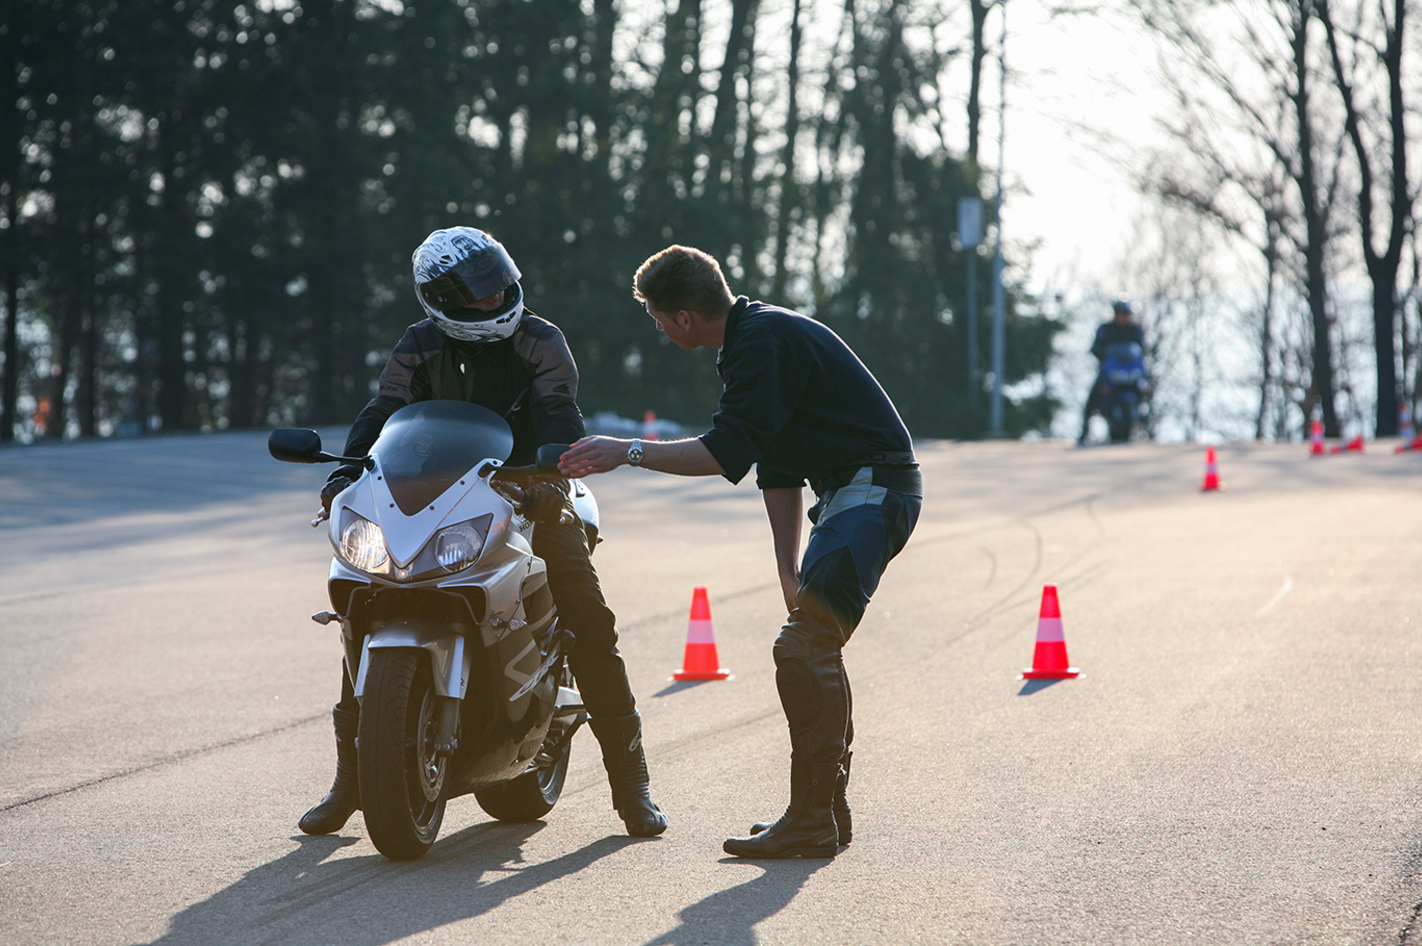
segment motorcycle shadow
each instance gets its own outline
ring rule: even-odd
[[[509,900],[579,871],[639,840],[625,836],[609,836],[547,862],[525,866],[523,843],[546,825],[542,822],[511,824],[490,822],[477,824],[441,839],[423,860],[396,864],[373,852],[369,856],[328,860],[343,848],[368,840],[349,836],[293,837],[298,848],[247,873],[241,880],[175,915],[168,933],[151,945],[237,943],[327,944],[337,942],[350,946],[380,946],[489,912]]]

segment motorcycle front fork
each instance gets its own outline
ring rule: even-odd
[[[462,700],[456,697],[436,696],[436,711],[438,715],[435,742],[433,748],[436,757],[447,757],[458,749],[457,731]]]

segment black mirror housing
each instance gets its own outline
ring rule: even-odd
[[[323,456],[321,438],[315,430],[292,428],[282,428],[273,431],[269,436],[268,445],[271,456],[279,461],[310,464],[322,462]]]
[[[552,443],[540,445],[537,451],[535,462],[536,471],[554,473],[558,472],[558,462],[563,453],[570,449],[570,444],[561,444]]]

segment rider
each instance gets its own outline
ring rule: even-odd
[[[389,416],[413,402],[435,399],[461,400],[488,408],[507,419],[515,437],[510,464],[529,465],[541,444],[575,442],[586,433],[576,401],[578,371],[560,329],[525,308],[520,272],[503,246],[489,234],[466,226],[432,232],[413,254],[414,289],[427,318],[407,328],[380,377],[377,394],[357,416],[345,444],[345,457],[365,457]],[[561,515],[573,509],[565,486],[546,483],[531,487],[528,515],[539,523],[533,538],[533,551],[545,561],[550,588],[559,613],[568,617],[576,639],[567,659],[588,710],[590,725],[601,747],[614,805],[631,836],[654,836],[664,831],[668,821],[650,797],[639,715],[617,642],[615,617],[604,600],[581,522]],[[359,806],[355,742],[360,709],[345,667],[340,701],[333,709],[337,748],[336,776],[330,792],[300,819],[299,828],[308,834],[330,834],[340,829]],[[320,496],[325,508],[362,473],[358,465],[342,465],[332,473]]]
[[[1142,327],[1132,320],[1133,312],[1130,302],[1124,299],[1113,302],[1113,317],[1111,321],[1103,323],[1097,328],[1090,351],[1098,362],[1098,374],[1092,383],[1089,395],[1083,411],[1082,429],[1077,444],[1083,444],[1087,438],[1091,415],[1102,409],[1106,387],[1103,376],[1104,366],[1110,346],[1120,343],[1137,343],[1144,349],[1144,337]]]

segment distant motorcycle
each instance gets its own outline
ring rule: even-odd
[[[270,434],[269,451],[275,459],[296,463],[352,462],[366,469],[311,525],[326,521],[335,552],[327,585],[332,611],[313,614],[315,622],[340,622],[346,665],[360,703],[357,770],[363,818],[376,849],[394,861],[423,856],[436,839],[448,799],[472,793],[484,811],[500,821],[538,820],[556,805],[566,777],[573,733],[588,719],[564,658],[571,636],[559,626],[543,562],[532,552],[533,523],[522,514],[523,485],[537,478],[560,479],[555,462],[566,446],[546,445],[533,467],[504,467],[514,443],[505,420],[483,407],[456,401],[423,401],[404,407],[390,417],[366,458],[344,458],[325,453],[315,430],[279,429]],[[574,505],[595,546],[599,515],[587,486],[573,480]]]
[[[1130,439],[1133,429],[1144,419],[1149,385],[1141,344],[1133,341],[1115,343],[1107,347],[1101,370],[1100,380],[1103,390],[1101,411],[1107,422],[1109,436],[1111,443],[1123,443]]]

